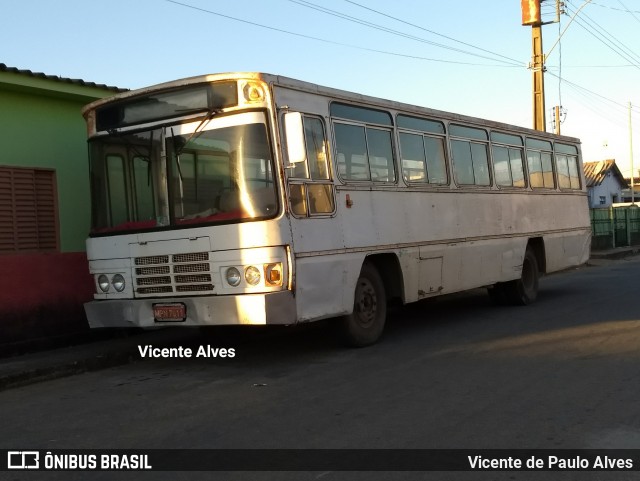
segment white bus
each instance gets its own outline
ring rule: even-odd
[[[578,140],[505,124],[361,95],[274,75],[258,73],[228,73],[189,78],[121,94],[89,104],[82,112],[88,122],[92,202],[92,232],[86,244],[90,270],[95,280],[95,299],[84,307],[91,327],[251,324],[294,324],[339,317],[347,340],[358,347],[376,342],[383,330],[388,300],[412,301],[485,286],[496,301],[527,304],[537,299],[539,275],[586,263],[589,255],[591,230]]]

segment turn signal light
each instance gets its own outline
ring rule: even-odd
[[[266,285],[271,287],[276,286],[281,286],[283,278],[282,271],[282,263],[273,263],[269,264],[264,264],[264,276]]]

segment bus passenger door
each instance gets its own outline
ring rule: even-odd
[[[287,198],[295,261],[295,279],[296,301],[299,319],[303,321],[332,316],[344,312],[344,285],[346,273],[343,260],[338,252],[343,246],[342,231],[335,217],[336,207],[336,194],[329,157],[326,126],[323,117],[289,111],[282,115],[284,135]]]
[[[332,235],[337,229],[328,227],[336,223],[333,219],[335,212],[335,187],[332,180],[324,122],[321,117],[300,114],[291,112],[284,115],[288,161],[286,165],[288,200],[294,242],[299,241],[295,249],[300,252],[331,250],[339,248],[342,240]]]

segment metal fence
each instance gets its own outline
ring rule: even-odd
[[[592,250],[598,250],[627,246],[640,245],[640,207],[636,206],[621,206],[604,209],[591,209],[590,214],[592,230]]]

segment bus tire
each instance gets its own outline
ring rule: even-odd
[[[491,301],[494,305],[501,306],[507,305],[509,303],[508,300],[507,290],[505,287],[504,283],[498,283],[486,289],[488,294]]]
[[[534,251],[528,247],[523,260],[521,276],[520,278],[505,284],[506,292],[510,302],[517,305],[527,305],[533,303],[536,299],[538,294],[539,280],[539,272],[537,260]]]
[[[355,347],[364,347],[375,343],[381,336],[384,328],[386,317],[386,296],[383,282],[376,268],[371,263],[365,263],[362,267],[356,286],[354,296],[354,305],[352,313],[343,317],[341,321],[341,325],[343,336],[348,344]]]

